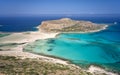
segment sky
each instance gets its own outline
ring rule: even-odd
[[[22,15],[33,15],[50,14],[69,14],[67,15],[72,14],[120,14],[120,0],[0,0],[0,16],[5,16]]]

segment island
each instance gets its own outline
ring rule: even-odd
[[[40,30],[44,32],[93,32],[102,30],[106,28],[107,26],[108,25],[100,24],[93,23],[89,21],[83,21],[73,20],[69,18],[64,18],[57,20],[43,21],[39,27],[38,26],[39,30]]]

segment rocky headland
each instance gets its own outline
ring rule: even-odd
[[[93,32],[105,29],[107,26],[108,25],[100,24],[93,23],[89,21],[81,21],[73,20],[69,18],[63,18],[58,20],[43,21],[39,27],[39,30],[45,32]]]

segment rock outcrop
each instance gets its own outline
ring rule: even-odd
[[[96,24],[89,21],[79,21],[73,20],[69,18],[61,18],[63,19],[55,20],[47,21],[43,21],[39,27],[40,30],[46,32],[88,32],[98,30],[104,29],[106,26],[107,25],[100,24]]]

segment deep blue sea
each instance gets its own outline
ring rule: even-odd
[[[75,20],[84,20],[91,21],[95,23],[100,23],[107,24],[109,25],[107,29],[99,32],[89,33],[66,33],[58,35],[56,38],[52,38],[43,40],[38,40],[31,44],[28,44],[25,48],[25,50],[31,52],[39,54],[39,53],[41,54],[53,56],[69,60],[69,61],[82,67],[88,66],[93,64],[96,65],[100,66],[108,70],[110,70],[120,72],[120,17],[87,17],[73,16],[68,17],[71,18]],[[39,25],[42,21],[46,20],[50,20],[57,19],[64,17],[65,16],[49,16],[47,17],[44,16],[40,17],[24,17],[0,18],[0,32],[16,32],[31,31],[35,31],[38,29],[34,28]],[[116,22],[116,24],[113,23]]]
[[[109,23],[120,22],[120,17],[102,17],[90,16],[86,17],[88,16],[82,17],[78,16],[80,15],[76,16],[78,15],[72,16],[47,16],[44,15],[42,16],[37,17],[39,16],[33,16],[19,17],[0,17],[0,32],[20,32],[29,31],[33,31],[38,30],[35,28],[39,25],[40,25],[41,22],[47,20],[51,20],[58,19],[66,17],[76,20],[84,20],[91,21],[97,23]]]

